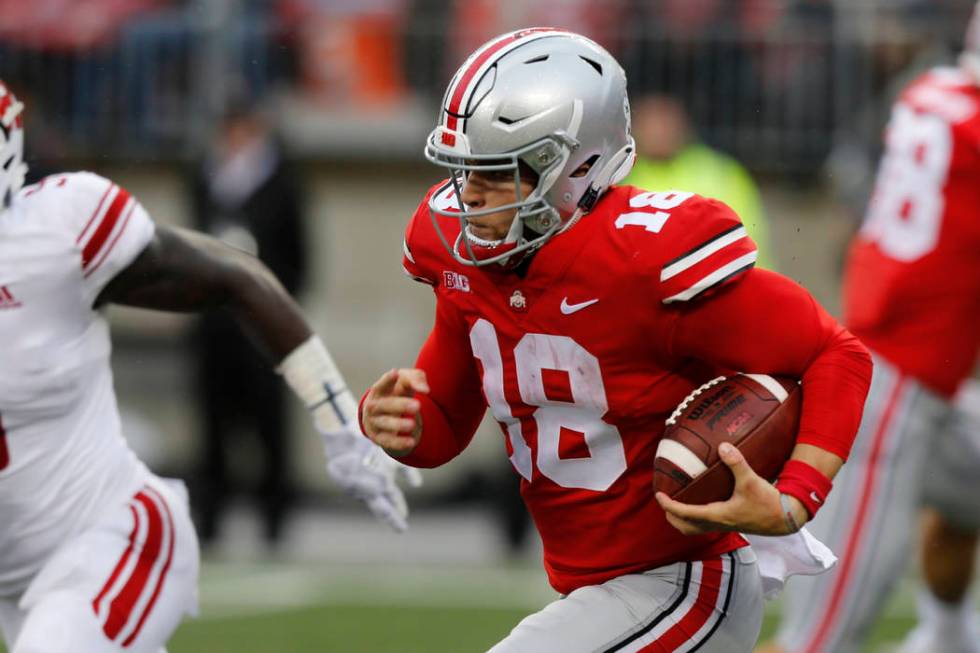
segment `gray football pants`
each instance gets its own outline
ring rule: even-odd
[[[669,565],[641,573],[621,576],[601,584],[580,588],[522,620],[505,639],[491,649],[489,653],[563,653],[634,652],[665,653],[669,651],[711,653],[749,653],[757,640],[763,613],[761,583],[754,553],[747,547],[714,559]]]
[[[953,412],[951,405],[879,357],[875,358],[874,374],[860,429],[849,459],[837,477],[827,503],[807,528],[835,552],[841,561],[833,570],[820,576],[794,578],[786,585],[783,619],[776,638],[788,653],[850,653],[858,651],[895,584],[904,572],[916,537],[918,509],[922,498],[924,471],[929,460],[929,474],[943,474],[934,463],[938,445],[951,431]]]

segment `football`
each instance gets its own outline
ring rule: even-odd
[[[665,430],[656,452],[654,464],[654,488],[681,502],[695,504],[727,500],[734,490],[734,476],[718,455],[717,447],[724,442],[730,442],[738,448],[756,473],[770,481],[776,477],[789,457],[795,444],[801,409],[801,390],[797,381],[791,378],[756,374],[737,374],[729,377],[719,377],[701,386],[684,399],[667,421]]]

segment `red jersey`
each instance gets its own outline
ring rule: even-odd
[[[804,379],[804,396],[821,397],[817,402],[805,402],[800,441],[812,441],[845,457],[857,427],[870,373],[869,357],[857,341],[838,326],[798,285],[778,275],[752,268],[756,250],[737,217],[725,204],[686,192],[651,193],[627,186],[611,188],[590,213],[537,251],[523,275],[494,266],[476,268],[458,263],[440,243],[424,199],[406,232],[404,267],[411,276],[432,285],[437,296],[436,322],[416,365],[426,371],[431,393],[421,396],[423,432],[418,447],[401,462],[430,468],[450,460],[467,446],[488,406],[504,432],[507,452],[519,476],[523,497],[543,539],[545,564],[552,585],[561,592],[681,560],[705,559],[745,545],[734,532],[685,537],[668,524],[652,492],[653,458],[667,417],[688,392],[725,369],[795,375]],[[451,244],[460,230],[456,220],[437,217]]]
[[[951,396],[973,368],[980,345],[980,134],[980,90],[974,81],[956,69],[939,68],[922,75],[903,91],[896,104],[886,132],[886,148],[865,223],[851,246],[844,291],[846,324],[867,345],[906,372],[944,395]]]

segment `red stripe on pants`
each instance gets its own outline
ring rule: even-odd
[[[154,605],[162,589],[172,561],[176,532],[174,528],[172,515],[164,498],[152,488],[147,487],[147,490],[155,496],[164,509],[166,517],[166,524],[170,534],[167,558],[157,580],[156,585],[150,598],[132,633],[123,641],[122,646],[126,647],[130,646],[140,632]]]
[[[148,515],[148,525],[147,534],[135,568],[123,588],[110,605],[110,612],[102,629],[108,637],[114,640],[128,621],[137,601],[145,588],[150,574],[159,556],[162,546],[162,521],[160,513],[153,501],[145,493],[141,492],[136,495],[136,499],[144,506]]]
[[[815,632],[813,640],[803,649],[809,653],[817,653],[832,630],[842,604],[842,599],[851,579],[850,573],[856,557],[858,549],[863,541],[862,535],[867,524],[866,518],[878,480],[878,459],[884,449],[900,394],[906,385],[906,378],[900,374],[887,401],[885,409],[874,437],[869,459],[870,463],[866,481],[863,487],[858,508],[852,523],[852,529],[849,536],[845,552],[841,557],[841,567],[836,577],[828,605],[828,609]]]
[[[133,529],[129,537],[129,543],[107,581],[92,603],[93,611],[98,615],[101,601],[112,587],[123,569],[124,569],[134,549],[135,543],[135,539],[139,529],[139,517],[135,507],[129,506],[133,516]]]
[[[644,652],[654,652],[673,651],[685,644],[705,625],[715,611],[721,591],[721,586],[724,574],[724,562],[720,559],[702,561],[702,572],[697,599],[687,613],[660,637],[652,643],[640,650]]]

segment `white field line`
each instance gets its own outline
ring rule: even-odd
[[[204,572],[200,585],[201,619],[213,619],[282,611],[318,605],[423,606],[450,610],[456,608],[537,610],[558,596],[548,585],[542,572],[518,569],[492,569],[409,567],[352,567],[336,568],[319,565],[289,566],[276,565],[252,566],[247,565],[217,566],[211,564]]]

